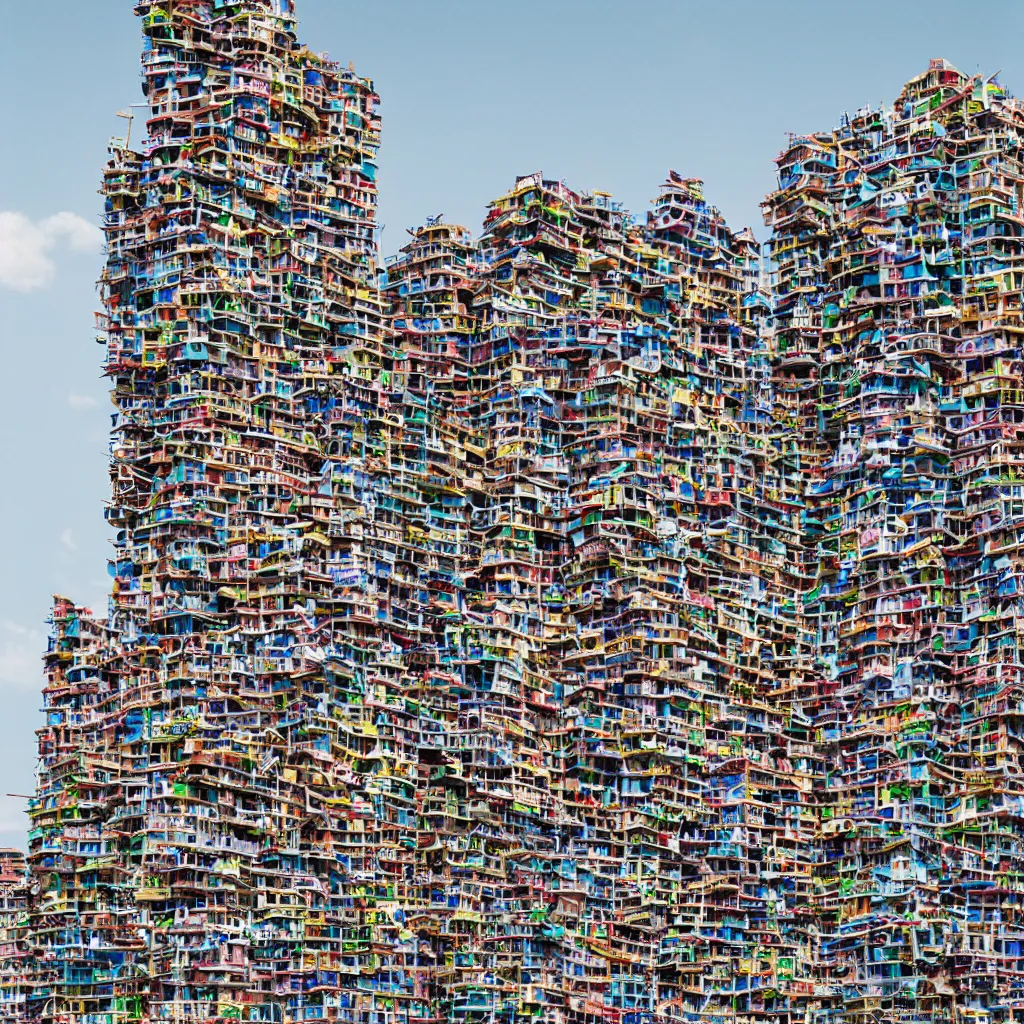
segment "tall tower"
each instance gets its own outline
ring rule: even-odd
[[[818,696],[812,706],[822,805],[810,902],[822,940],[809,971],[836,994],[846,1020],[1010,1019],[1020,998],[1021,884],[1024,856],[1020,830],[1021,605],[1023,563],[1020,558],[1022,431],[1021,203],[1024,198],[1024,110],[993,79],[966,75],[939,58],[905,86],[892,108],[861,108],[832,131],[794,138],[778,161],[780,187],[765,202],[777,272],[774,300],[778,357],[805,398],[793,413],[805,460],[804,548],[817,582],[801,609],[815,641]]]
[[[354,849],[341,859],[324,831],[327,808],[347,801],[328,752],[332,713],[326,690],[342,701],[380,640],[366,592],[351,587],[368,569],[359,529],[361,488],[381,467],[381,435],[388,430],[387,359],[376,280],[375,167],[379,128],[373,85],[297,44],[290,3],[267,0],[145,0],[135,6],[144,31],[143,73],[149,113],[141,149],[116,146],[104,176],[108,257],[102,288],[114,409],[108,520],[115,535],[109,616],[100,622],[62,598],[55,603],[29,858],[40,892],[34,903],[33,930],[41,965],[31,1016],[48,1021],[287,1019],[300,992],[307,1007],[338,1002],[325,972],[351,969],[373,938],[351,924],[354,891],[329,915],[322,908],[331,891],[374,875]]]

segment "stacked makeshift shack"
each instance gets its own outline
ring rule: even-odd
[[[55,600],[26,879],[12,853],[0,866],[0,1008],[8,1019],[90,1024],[154,1021],[493,1022],[787,1024],[832,1020],[1013,1021],[1021,1014],[1019,776],[1021,439],[1021,108],[996,85],[936,62],[887,110],[860,112],[834,132],[793,139],[765,208],[773,233],[767,261],[750,232],[732,232],[696,180],[670,173],[644,222],[608,197],[530,174],[490,205],[481,237],[434,217],[379,267],[374,216],[378,123],[373,85],[297,44],[291,4],[282,0],[142,0],[145,90],[151,109],[143,148],[116,145],[105,177],[107,257],[102,321],[115,408],[111,462],[112,594],[107,617]]]

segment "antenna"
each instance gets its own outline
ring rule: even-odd
[[[127,128],[125,138],[125,147],[126,149],[130,148],[130,138],[134,114],[130,108],[127,110],[119,110],[115,115],[127,121]]]

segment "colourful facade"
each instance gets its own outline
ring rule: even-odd
[[[0,1012],[4,1019],[82,1024],[170,1021],[633,1024],[1020,1020],[1023,971],[1020,760],[1024,383],[1020,358],[1024,109],[995,83],[934,60],[889,109],[860,111],[834,131],[791,139],[765,210],[770,242],[730,229],[697,180],[670,173],[644,222],[607,196],[529,174],[491,204],[479,236],[436,217],[382,265],[375,240],[377,98],[370,82],[299,45],[285,0],[139,1],[148,117],[143,147],[115,146],[105,176],[104,329],[114,411],[111,456],[112,595],[106,617],[55,599],[26,871],[14,850],[0,857]]]

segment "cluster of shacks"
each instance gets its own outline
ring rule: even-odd
[[[56,598],[27,858],[0,852],[0,1018],[66,1024],[343,1021],[353,1024],[656,1024],[822,1024],[835,1020],[1007,1024],[1024,1019],[1024,784],[1020,770],[1024,610],[1023,109],[995,83],[936,61],[887,109],[861,110],[833,132],[793,138],[764,209],[772,234],[765,252],[749,232],[731,232],[696,180],[670,174],[645,221],[634,219],[607,195],[528,175],[490,206],[481,235],[432,219],[380,267],[375,239],[377,101],[371,83],[299,45],[289,0],[140,0],[148,137],[140,150],[118,142],[105,175],[107,259],[101,322],[114,406],[111,457],[112,594],[106,618]]]

